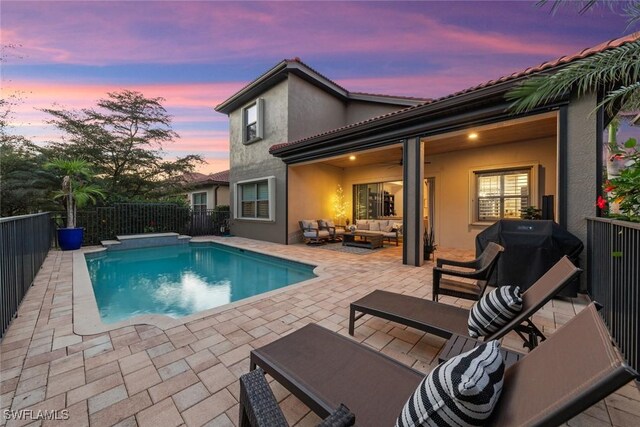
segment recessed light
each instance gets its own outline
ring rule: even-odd
[[[353,161],[356,160],[356,156],[355,155],[351,155],[350,157],[349,155],[349,160]]]
[[[474,132],[473,132],[468,135],[468,137],[469,139],[474,140],[478,138],[478,134]]]

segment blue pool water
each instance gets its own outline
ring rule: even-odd
[[[315,277],[312,266],[211,243],[101,252],[85,255],[88,268],[101,318],[106,323],[112,323],[142,314],[161,314],[173,317],[180,317],[256,295]]]

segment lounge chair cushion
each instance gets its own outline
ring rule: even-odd
[[[357,226],[357,230],[370,230],[370,225],[367,223],[362,223],[364,224],[358,223]]]
[[[369,230],[372,231],[381,231],[381,227],[379,222],[375,221],[373,221],[369,223]]]
[[[305,230],[310,229],[318,229],[318,222],[314,220],[301,220],[303,227]]]
[[[519,314],[522,309],[522,295],[518,286],[502,286],[488,293],[475,303],[469,313],[468,328],[468,332],[471,337],[476,338],[480,336],[487,336],[499,329]]]
[[[496,339],[452,358],[436,367],[421,383],[405,405],[396,423],[396,427],[433,426],[453,425],[460,426],[481,425],[491,414],[501,394],[504,377],[504,362],[500,350],[500,344]]]

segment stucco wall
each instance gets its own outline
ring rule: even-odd
[[[231,229],[232,234],[239,236],[281,243],[285,243],[286,229],[286,165],[279,159],[272,156],[268,150],[272,145],[287,141],[288,134],[287,123],[288,97],[288,82],[284,81],[265,92],[260,97],[264,99],[264,138],[254,143],[246,145],[242,143],[242,109],[235,110],[229,116],[230,144],[230,184],[232,188],[234,183],[246,180],[274,176],[276,180],[275,196],[276,200],[276,214],[275,221],[233,219]],[[232,193],[230,199],[232,214],[235,210],[234,197]]]
[[[288,239],[290,244],[301,241],[301,236],[298,221],[308,219],[334,218],[333,203],[335,198],[337,187],[342,181],[343,169],[323,164],[310,164],[312,165],[291,166],[288,177],[289,183],[289,234]]]
[[[293,141],[343,126],[345,122],[346,112],[346,105],[335,97],[292,74],[288,75],[288,85],[289,129],[288,133],[289,141]]]
[[[359,101],[351,101],[347,107],[346,116],[346,124],[353,124],[370,118],[375,117],[406,108],[406,106],[400,106],[384,104],[376,104]]]
[[[192,208],[193,206],[193,195],[198,193],[207,192],[207,209],[213,209],[219,205],[229,205],[229,186],[219,186],[217,193],[217,205],[215,205],[215,198],[214,191],[216,186],[214,185],[201,188],[192,191],[188,193],[189,203]]]
[[[427,140],[425,147],[425,178],[435,177],[436,181],[435,231],[437,243],[443,247],[452,248],[475,249],[475,236],[487,227],[479,225],[470,225],[470,192],[469,177],[470,171],[489,166],[498,168],[520,163],[537,163],[541,165],[539,172],[539,195],[556,195],[556,152],[557,142],[555,138],[499,145],[429,156],[429,145]],[[531,202],[540,208],[540,200]]]

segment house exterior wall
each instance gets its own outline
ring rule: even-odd
[[[300,139],[343,126],[345,124],[346,110],[345,103],[321,89],[308,83],[299,77],[289,73],[288,82],[288,141]]]
[[[217,205],[214,203],[216,202],[215,191],[216,185],[211,185],[203,188],[195,189],[189,192],[188,195],[189,205],[193,208],[193,195],[198,193],[207,192],[207,209],[215,209],[216,206],[225,205],[229,205],[229,187],[226,185],[219,185],[217,192]]]
[[[286,229],[286,166],[280,159],[273,156],[269,153],[269,148],[273,145],[287,140],[288,136],[288,86],[287,81],[283,81],[264,92],[260,97],[264,99],[264,136],[262,140],[246,145],[242,142],[242,108],[233,111],[229,116],[230,150],[230,183],[231,191],[230,202],[232,217],[231,233],[238,236],[252,238],[280,243],[285,243]],[[271,176],[275,177],[275,193],[276,213],[274,221],[239,219],[235,218],[235,203],[234,184],[240,181],[261,178],[266,178]]]
[[[435,177],[436,185],[435,227],[436,241],[441,247],[471,249],[475,248],[475,237],[488,226],[486,225],[470,225],[470,208],[471,192],[469,178],[472,171],[490,166],[500,168],[516,164],[535,163],[540,165],[538,180],[539,184],[538,196],[556,194],[556,160],[557,142],[554,137],[540,140],[488,146],[442,154],[430,155],[428,140],[425,145],[425,178]],[[531,203],[540,208],[540,200]]]
[[[345,125],[356,123],[374,117],[379,116],[402,109],[407,107],[393,105],[377,104],[360,101],[352,101],[347,105],[346,116],[346,120]]]
[[[296,243],[302,241],[302,236],[299,226],[298,221],[305,219],[315,219],[330,218],[336,220],[333,207],[337,186],[342,183],[343,169],[320,163],[307,165],[295,166],[290,167],[288,177],[289,204],[288,211],[289,222],[288,235],[288,243]],[[348,197],[345,190],[345,202]]]

